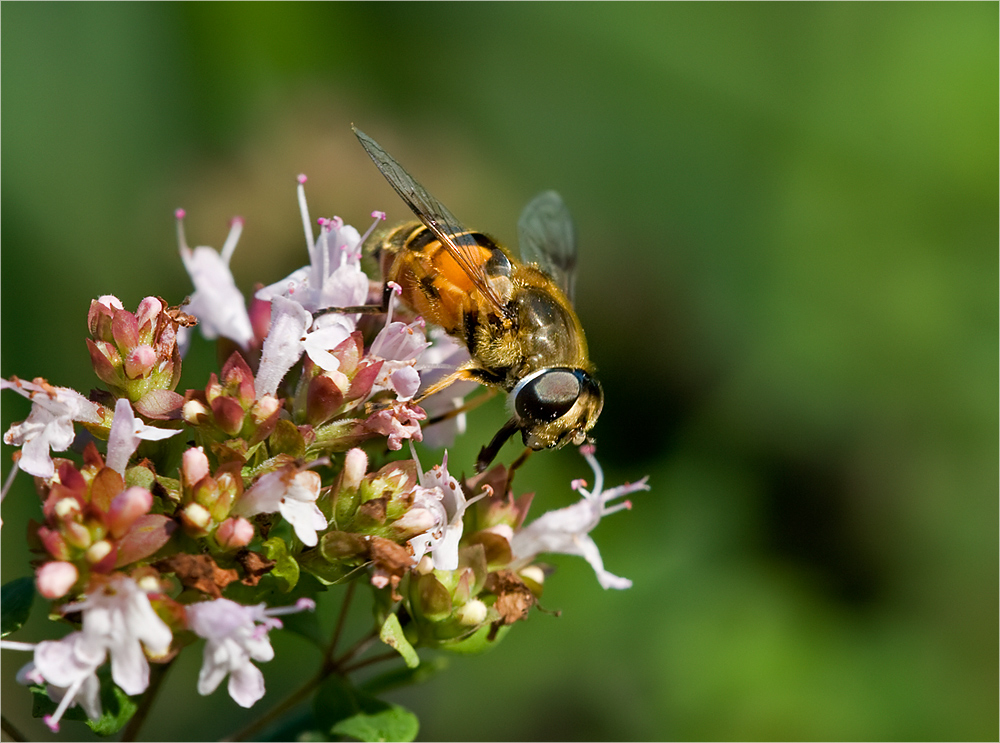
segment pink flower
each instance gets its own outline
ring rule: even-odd
[[[211,694],[225,677],[229,676],[228,691],[233,700],[245,708],[250,707],[264,695],[265,690],[263,674],[251,661],[267,662],[275,656],[267,633],[272,629],[280,627],[282,623],[273,616],[314,608],[315,604],[310,599],[302,599],[295,607],[284,607],[268,610],[263,603],[255,606],[244,606],[227,599],[217,599],[190,605],[186,609],[189,628],[206,641],[197,689],[201,695]]]
[[[300,176],[297,190],[310,263],[278,282],[258,290],[254,296],[259,300],[270,301],[272,305],[271,328],[265,340],[257,382],[263,392],[274,394],[283,377],[305,352],[315,364],[327,371],[337,371],[340,362],[330,352],[355,330],[359,314],[328,313],[313,319],[313,313],[331,307],[346,307],[366,304],[370,280],[360,267],[361,245],[375,225],[362,236],[353,228],[338,218],[320,220],[321,228],[318,241],[314,238],[303,186],[305,176]]]
[[[254,336],[244,298],[237,287],[230,269],[230,261],[243,228],[243,218],[235,218],[220,254],[210,247],[202,246],[190,249],[187,244],[183,227],[184,210],[177,210],[178,238],[182,260],[196,290],[183,310],[197,317],[203,336],[210,340],[220,336],[229,338],[246,349]]]
[[[310,262],[308,266],[302,267],[280,281],[258,290],[255,296],[259,299],[270,300],[280,296],[294,301],[310,314],[325,308],[363,305],[367,298],[369,281],[360,268],[361,246],[379,219],[362,237],[354,227],[347,225],[338,217],[318,220],[321,226],[319,240],[315,239],[306,201],[304,187],[305,177],[300,175],[297,193]],[[353,331],[358,314],[343,316],[351,325],[348,334]]]
[[[106,652],[103,647],[90,641],[82,632],[74,632],[58,641],[45,641],[35,644],[4,641],[1,646],[5,649],[34,650],[34,659],[18,671],[17,682],[24,684],[46,684],[49,697],[59,705],[54,713],[43,718],[46,725],[54,732],[58,732],[60,720],[69,707],[80,704],[90,719],[95,720],[101,717],[100,684],[96,671],[106,660]]]
[[[257,390],[262,395],[274,395],[288,370],[297,362],[304,351],[320,368],[335,372],[339,367],[339,360],[330,352],[350,335],[354,328],[354,321],[345,321],[343,315],[323,315],[314,322],[311,314],[294,300],[278,295],[271,299],[272,318],[269,332],[264,341],[261,360],[256,379]]]
[[[115,409],[115,415],[111,426],[108,440],[106,465],[124,476],[129,459],[136,450],[142,440],[158,441],[171,437],[182,432],[181,429],[166,429],[147,425],[135,417],[129,400],[123,397],[118,399]]]
[[[90,593],[82,601],[62,607],[64,611],[83,611],[82,633],[91,646],[102,648],[111,654],[112,679],[127,694],[132,695],[142,693],[148,685],[149,670],[143,646],[155,657],[166,653],[172,640],[172,634],[169,628],[155,613],[145,592],[131,578],[117,573],[108,581]]]
[[[583,486],[583,481],[574,481],[573,486],[584,496],[581,501],[565,508],[548,512],[514,534],[511,545],[514,558],[514,568],[528,564],[540,553],[561,553],[584,557],[593,568],[601,585],[605,588],[625,589],[632,585],[630,580],[616,576],[605,570],[598,547],[589,534],[597,525],[602,517],[632,506],[628,501],[612,506],[606,505],[611,501],[624,495],[649,488],[646,477],[636,483],[623,485],[607,491],[603,490],[603,472],[592,452],[592,447],[585,446],[580,449],[595,473],[595,488],[589,493]]]
[[[327,520],[315,503],[319,495],[321,477],[311,470],[297,470],[294,466],[285,468],[262,475],[256,482],[241,498],[232,510],[231,514],[248,517],[261,513],[272,513],[278,511],[292,526],[297,537],[307,546],[314,546],[318,543],[317,531],[327,527]]]
[[[416,394],[421,382],[419,374],[415,367],[418,358],[429,345],[423,330],[425,324],[421,318],[409,324],[392,321],[393,302],[401,287],[390,281],[393,292],[390,298],[385,325],[373,341],[369,353],[372,358],[382,360],[383,364],[373,386],[373,392],[382,389],[391,389],[396,393],[398,401],[408,401]]]
[[[4,435],[4,443],[13,446],[22,446],[18,468],[36,477],[49,478],[56,474],[50,451],[63,451],[71,445],[75,437],[73,422],[101,423],[101,418],[98,406],[73,390],[48,384],[44,379],[38,378],[33,382],[28,382],[12,376],[11,381],[0,379],[0,389],[12,389],[32,401],[33,405],[28,418],[22,422],[13,424]]]
[[[409,439],[419,442],[422,437],[419,421],[426,417],[421,409],[408,403],[393,401],[389,406],[376,411],[365,420],[361,425],[364,431],[381,435],[387,437],[387,445],[390,450],[397,451],[402,448],[402,440]]]
[[[414,562],[418,563],[425,554],[432,554],[435,570],[454,570],[458,568],[459,544],[464,530],[463,519],[467,507],[484,496],[486,492],[467,500],[460,484],[447,470],[447,451],[440,466],[436,465],[419,475],[419,484],[415,489],[412,519],[423,518],[432,520],[433,524],[425,532],[407,540],[414,551]],[[413,457],[419,472],[420,466],[414,450]]]

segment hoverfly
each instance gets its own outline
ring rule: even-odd
[[[527,205],[518,221],[521,261],[487,235],[467,229],[374,140],[355,128],[354,133],[385,178],[419,219],[419,223],[407,223],[388,232],[377,249],[385,279],[401,286],[401,302],[466,345],[471,358],[453,373],[423,391],[417,401],[437,393],[458,380],[470,380],[507,393],[511,417],[478,455],[477,471],[485,470],[512,434],[520,431],[524,444],[531,450],[559,448],[567,443],[583,444],[602,410],[603,392],[588,356],[584,332],[572,305],[576,248],[572,220],[560,196],[553,191],[543,192]]]

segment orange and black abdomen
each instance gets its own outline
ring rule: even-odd
[[[474,344],[470,335],[477,324],[483,320],[482,311],[488,304],[472,280],[437,237],[425,225],[412,223],[395,228],[383,241],[381,261],[384,276],[400,285],[402,292],[400,300],[427,321],[440,326],[448,333],[461,339],[471,348]],[[502,249],[486,236],[479,233],[473,233],[476,246],[463,248],[481,265],[488,276],[509,276],[511,263]]]

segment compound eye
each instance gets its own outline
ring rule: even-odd
[[[581,394],[582,386],[578,371],[564,369],[550,369],[525,382],[517,392],[514,403],[515,411],[520,418],[541,423],[551,422],[568,412]]]

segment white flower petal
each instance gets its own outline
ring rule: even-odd
[[[279,384],[287,372],[299,359],[303,351],[303,339],[306,330],[312,323],[312,316],[296,302],[277,295],[271,301],[271,326],[263,345],[261,359],[255,382],[258,395],[276,395]]]
[[[249,708],[265,695],[265,687],[263,673],[253,664],[247,663],[234,670],[230,675],[228,686],[228,691],[231,697],[236,703],[245,708]]]

